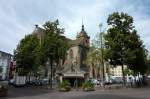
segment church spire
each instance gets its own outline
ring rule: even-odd
[[[84,31],[84,27],[83,20],[82,21],[82,31]]]

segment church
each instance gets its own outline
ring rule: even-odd
[[[60,79],[60,81],[64,80],[64,79],[69,81],[71,85],[71,87],[72,85],[73,87],[78,80],[78,84],[81,85],[83,81],[89,77],[89,70],[87,66],[84,62],[87,56],[88,50],[89,52],[90,44],[90,38],[87,34],[84,28],[84,26],[82,23],[82,27],[80,33],[78,33],[75,40],[70,40],[69,38],[69,42],[71,46],[67,52],[67,57],[63,65],[63,68],[58,72],[56,73],[59,75]]]
[[[79,81],[78,82],[78,84],[81,85],[83,81],[89,78],[89,69],[85,63],[84,62],[87,56],[88,50],[89,52],[90,44],[90,38],[87,34],[84,28],[84,25],[82,24],[81,30],[77,35],[75,40],[69,39],[68,40],[69,45],[71,45],[72,46],[68,49],[67,54],[65,61],[62,65],[61,67],[57,68],[56,72],[55,73],[56,76],[59,80],[61,82],[64,80],[68,80],[70,82],[71,86],[74,86],[75,82]],[[35,25],[36,27],[34,31],[32,32],[36,34],[37,34],[38,37],[41,41],[41,37],[43,37],[44,33],[42,28],[38,27],[38,25]]]

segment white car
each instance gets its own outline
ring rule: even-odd
[[[93,84],[98,85],[100,84],[100,80],[99,82],[97,79],[93,79],[91,80]]]

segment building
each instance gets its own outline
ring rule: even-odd
[[[71,46],[67,52],[66,60],[65,61],[61,67],[56,69],[56,75],[60,80],[61,82],[64,78],[65,79],[69,80],[71,84],[73,84],[77,78],[80,81],[84,81],[84,79],[88,78],[89,74],[89,70],[86,65],[85,63],[84,65],[84,61],[86,58],[90,45],[89,40],[90,42],[90,38],[87,34],[84,28],[84,26],[83,24],[80,32],[81,33],[78,33],[75,40],[69,39],[68,38],[68,42]],[[44,38],[43,37],[44,33],[42,28],[38,27],[38,25],[36,25],[36,27],[34,31],[33,32],[34,34],[38,34],[37,35],[40,40]]]
[[[111,71],[110,69],[112,76],[122,77],[122,70],[121,66],[117,66],[112,68],[111,67]]]
[[[89,77],[89,70],[87,66],[84,62],[85,58],[86,59],[88,51],[89,51],[90,43],[89,44],[90,37],[89,37],[84,29],[84,25],[82,25],[82,28],[80,33],[78,33],[75,40],[69,40],[69,42],[71,45],[71,46],[67,52],[67,57],[63,65],[63,68],[58,72],[57,72],[60,77],[60,81],[62,81],[64,79],[69,80],[69,82],[73,85],[71,86],[75,85],[75,83],[78,79],[78,83],[80,84],[86,79]]]
[[[61,82],[64,78],[65,79],[69,80],[71,84],[74,84],[77,79],[80,83],[80,81],[85,81],[83,80],[87,79],[91,77],[92,78],[94,77],[89,75],[92,73],[86,65],[85,63],[84,65],[84,60],[85,60],[90,47],[90,38],[87,34],[84,28],[84,25],[82,25],[81,30],[77,35],[75,40],[69,39],[68,40],[68,41],[71,46],[67,52],[66,60],[65,61],[62,66],[63,67],[57,68],[56,73],[56,75],[59,79]],[[117,66],[115,67],[111,66],[108,62],[104,62],[104,75],[106,81],[109,77],[110,76],[115,76],[122,77],[122,70],[121,66]],[[45,29],[38,27],[38,25],[35,25],[36,27],[33,33],[37,34],[39,40],[43,39],[44,34],[43,30]],[[100,79],[102,79],[103,73],[102,67],[100,70]],[[50,68],[49,70],[49,74],[51,74],[50,72]],[[60,64],[62,64],[61,62]]]
[[[8,53],[0,51],[0,79],[3,80],[9,79],[9,72],[11,61],[12,55]]]
[[[115,67],[111,67],[110,69],[110,73],[112,76],[121,77],[122,77],[123,73],[122,75],[122,66],[119,65]],[[128,68],[126,67],[128,66],[124,65],[124,69]]]

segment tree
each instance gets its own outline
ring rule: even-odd
[[[104,33],[103,24],[102,23],[100,24],[99,25],[100,32],[96,34],[96,37],[93,41],[93,46],[95,46],[95,51],[98,56],[98,58],[97,56],[99,63],[98,61],[99,65],[98,63],[98,68],[97,68],[99,76],[101,76],[101,78],[104,82],[105,80],[105,68],[104,64],[105,60],[105,50],[104,46],[105,48],[104,43]],[[96,59],[96,56],[95,57]],[[99,73],[100,72],[102,73]]]
[[[115,66],[117,65],[121,65],[122,67],[122,71],[125,71],[124,70],[124,65],[128,65],[131,69],[137,72],[141,72],[140,71],[139,67],[140,68],[142,68],[144,70],[144,67],[141,67],[142,65],[145,66],[145,60],[146,56],[144,47],[142,43],[142,42],[137,34],[135,28],[134,30],[133,22],[133,18],[127,14],[122,12],[123,13],[114,12],[113,14],[109,15],[107,22],[109,26],[107,33],[105,36],[105,42],[107,49],[106,58],[110,59],[110,63]],[[123,73],[123,77],[124,83],[125,85],[125,77],[124,72],[121,73]],[[144,72],[145,71],[141,71],[142,72]]]
[[[127,75],[133,75],[133,71],[126,67],[124,70],[124,74]]]
[[[52,64],[53,66],[55,62],[57,65],[61,62],[59,61],[62,60],[65,58],[67,50],[69,45],[68,44],[67,38],[64,35],[63,37],[64,30],[63,28],[59,28],[59,23],[57,19],[56,21],[52,22],[51,21],[47,21],[43,26],[44,27],[43,32],[44,33],[43,37],[38,38],[38,34],[30,34],[26,36],[21,41],[14,53],[17,61],[17,68],[19,68],[23,74],[27,74],[34,71],[36,74],[41,68],[45,68],[46,71],[45,76],[47,76],[47,72],[48,70],[46,66],[48,64],[45,64],[49,61],[51,65],[51,71],[52,69]]]
[[[125,57],[125,62],[128,66],[128,67],[134,71],[134,74],[140,73],[143,74],[147,71],[147,64],[146,66],[147,62],[146,64],[148,52],[147,51],[144,47],[143,42],[141,41],[139,36],[135,30],[130,34],[129,39],[129,43],[126,50],[125,51],[126,59]]]
[[[101,68],[102,63],[101,50],[97,48],[93,45],[94,46],[91,46],[89,51],[87,55],[87,57],[85,61],[85,63],[89,66],[90,76],[90,77],[95,78],[96,78],[96,79],[101,77],[102,78],[101,74],[102,76],[102,66]]]
[[[43,25],[44,29],[44,33],[45,33],[42,45],[41,44],[42,48],[42,52],[45,54],[43,54],[45,58],[45,64],[48,58],[50,61],[50,63],[54,62],[58,65],[60,61],[60,60],[64,60],[64,59],[66,55],[66,53],[69,47],[67,38],[64,35],[63,37],[64,30],[63,28],[59,28],[59,23],[57,19],[56,21],[52,22],[49,21],[47,22]]]
[[[148,57],[146,61],[147,69],[147,74],[150,74],[150,57]]]
[[[67,38],[64,35],[63,37],[64,29],[59,27],[59,21],[57,20],[53,22],[49,21],[48,21],[43,25],[44,29],[44,38],[41,42],[41,51],[43,56],[42,56],[44,60],[43,63],[46,67],[45,66],[46,73],[45,71],[45,76],[48,76],[48,69],[46,65],[47,61],[49,63],[50,67],[50,83],[52,89],[52,78],[55,76],[53,76],[55,73],[58,66],[59,66],[60,60],[64,60],[67,52],[68,48],[69,47]]]
[[[27,73],[36,71],[38,67],[37,67],[35,59],[36,58],[34,52],[35,49],[38,45],[39,41],[37,37],[36,36],[36,35],[31,34],[26,36],[25,37],[25,38],[21,40],[20,44],[18,45],[16,50],[15,51],[14,55],[17,63],[17,67],[16,68],[18,71],[19,75],[26,75]]]

